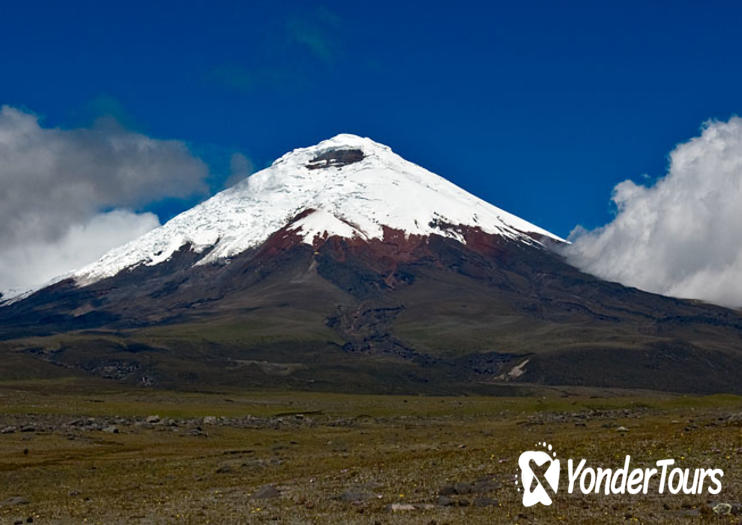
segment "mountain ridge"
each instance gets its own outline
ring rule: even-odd
[[[104,257],[94,273],[89,268],[0,309],[0,377],[28,374],[83,374],[143,385],[185,389],[218,386],[411,393],[512,393],[514,385],[567,385],[706,393],[742,391],[737,372],[742,366],[742,315],[714,305],[659,296],[597,279],[571,266],[553,249],[564,241],[469,194],[368,139],[343,137],[291,152],[269,167],[144,236],[144,250],[135,242]],[[225,209],[225,218],[212,216]]]
[[[155,265],[165,260],[187,242],[198,252],[212,247],[198,264],[222,261],[258,245],[297,216],[311,209],[314,213],[295,224],[303,232],[302,240],[310,245],[316,235],[323,235],[367,239],[383,239],[385,226],[417,235],[434,233],[456,237],[455,226],[479,227],[488,232],[531,241],[530,233],[559,242],[564,241],[549,232],[475,197],[442,178],[394,154],[391,149],[370,139],[343,133],[311,147],[293,150],[276,160],[270,167],[251,176],[170,220],[166,224],[123,246],[110,251],[99,260],[71,274],[76,281],[87,284],[136,264]],[[322,164],[332,152],[349,155],[350,159]]]

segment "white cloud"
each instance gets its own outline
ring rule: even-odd
[[[578,227],[569,238],[574,242],[566,251],[567,258],[577,266],[600,277],[661,294],[698,299],[734,307],[742,305],[742,118],[734,117],[727,122],[712,121],[704,125],[700,136],[680,145],[671,153],[668,173],[649,188],[627,180],[615,186],[612,198],[618,209],[615,219],[604,227],[588,232]]]
[[[105,251],[140,235],[158,224],[157,218],[150,213],[138,214],[127,210],[167,197],[186,197],[207,192],[204,180],[208,174],[206,164],[191,155],[182,141],[158,140],[125,130],[114,122],[100,122],[91,128],[73,129],[43,128],[35,115],[4,105],[0,110],[0,251],[0,290],[21,289],[41,284],[52,277],[93,261]]]
[[[231,187],[249,176],[254,171],[252,162],[244,155],[240,153],[232,153],[230,160],[230,175],[224,184],[225,188]]]
[[[159,220],[154,214],[148,213],[137,214],[126,210],[115,210],[110,212],[94,215],[89,221],[70,225],[64,234],[49,242],[38,240],[31,240],[8,247],[0,255],[0,283],[13,283],[5,288],[8,295],[13,295],[13,291],[22,292],[34,286],[48,282],[54,278],[81,267],[97,259],[113,247],[123,244],[143,234],[159,225]]]

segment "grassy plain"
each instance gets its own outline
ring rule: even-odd
[[[296,392],[181,392],[112,386],[111,382],[68,379],[0,383],[0,467],[0,518],[1,522],[70,523],[500,523],[739,522],[742,498],[742,398],[731,396],[695,397],[571,389],[542,390],[543,395],[523,397],[444,397],[361,395]],[[620,466],[628,453],[637,466],[650,466],[658,459],[675,458],[682,467],[724,468],[723,491],[719,496],[638,496],[570,495],[560,491],[551,507],[523,508],[514,480],[520,452],[543,440],[553,444],[561,459],[586,457],[593,466]],[[719,515],[712,510],[719,502],[731,504],[729,515]]]

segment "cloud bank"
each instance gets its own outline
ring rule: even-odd
[[[614,187],[612,199],[618,208],[615,219],[606,226],[589,232],[578,227],[569,238],[574,242],[566,251],[567,259],[579,268],[603,278],[657,293],[679,297],[700,299],[732,307],[742,306],[742,118],[734,117],[727,122],[712,121],[705,124],[700,136],[678,146],[671,153],[668,173],[650,188],[627,180]]]
[[[192,156],[183,142],[159,140],[125,130],[113,121],[101,122],[90,128],[74,129],[43,128],[34,114],[4,105],[0,110],[0,256],[0,292],[24,290],[45,283],[50,279],[93,261],[107,250],[134,238],[160,224],[152,213],[136,213],[131,210],[165,197],[185,197],[206,192],[207,167],[203,162]]]

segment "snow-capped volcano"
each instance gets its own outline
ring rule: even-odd
[[[35,292],[0,304],[0,347],[13,354],[7,361],[32,371],[51,362],[56,370],[113,378],[128,383],[191,389],[207,385],[267,389],[308,389],[397,393],[513,393],[504,383],[517,383],[742,393],[738,371],[742,366],[742,319],[738,313],[710,305],[661,297],[600,280],[575,269],[546,245],[561,239],[489,204],[368,139],[342,134],[317,145],[288,153],[268,167],[130,243],[112,251],[92,265]]]
[[[285,227],[295,232],[309,245],[331,236],[364,239],[383,239],[385,228],[402,231],[406,235],[424,236],[436,234],[466,242],[457,229],[464,226],[530,243],[537,243],[544,238],[561,241],[557,236],[475,197],[443,178],[400,157],[389,148],[370,139],[348,134],[341,134],[313,146],[294,150],[275,161],[270,167],[254,174],[234,186],[219,193],[136,240],[109,252],[96,262],[74,273],[74,280],[84,285],[115,275],[121,270],[140,265],[155,265],[167,260],[184,245],[190,244],[193,250],[204,254],[196,264],[224,261],[264,242],[271,234]]]

